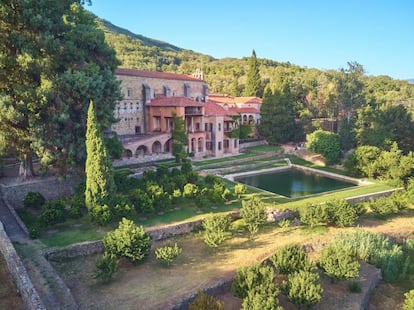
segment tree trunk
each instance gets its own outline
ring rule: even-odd
[[[21,164],[20,162],[19,176],[23,178],[24,180],[30,178],[34,176],[33,165],[32,159],[32,155],[30,151],[25,153],[24,153],[22,157]]]

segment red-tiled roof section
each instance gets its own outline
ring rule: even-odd
[[[174,96],[170,97],[163,96],[156,98],[152,99],[150,103],[149,102],[149,106],[153,106],[178,107],[200,107],[204,105],[205,104],[189,99],[191,98]]]
[[[260,112],[259,110],[253,107],[243,107],[239,108],[236,108],[237,112],[242,113],[259,114]]]
[[[262,103],[262,99],[257,97],[235,97],[234,100],[237,103],[245,103],[243,104],[251,103],[260,104]]]
[[[188,81],[192,81],[205,82],[190,75],[183,74],[179,74],[163,72],[152,71],[148,71],[133,69],[121,68],[119,68],[115,70],[116,75],[134,76],[152,78],[166,79],[179,80]]]
[[[217,104],[213,102],[207,102],[209,103],[205,103],[205,115],[210,116],[227,116],[238,115],[238,113],[236,113],[232,110],[228,109],[228,110]]]

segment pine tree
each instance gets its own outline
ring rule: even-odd
[[[86,173],[85,205],[89,210],[109,203],[115,192],[115,185],[113,175],[112,168],[99,125],[96,118],[93,102],[91,100],[89,107],[87,120],[86,143],[86,150],[87,156],[85,169]]]
[[[253,50],[251,58],[249,60],[249,69],[247,73],[247,79],[246,86],[244,91],[244,95],[247,96],[261,97],[262,93],[261,80],[259,69],[259,65],[258,64],[255,50]]]

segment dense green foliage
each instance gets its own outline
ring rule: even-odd
[[[356,257],[352,251],[351,248],[345,245],[332,244],[322,249],[321,256],[319,261],[319,265],[322,269],[329,277],[340,280],[345,279],[355,278],[359,275],[359,271],[360,265]]]
[[[249,68],[247,72],[247,77],[246,86],[244,92],[244,96],[258,97],[262,97],[263,90],[262,90],[260,74],[258,61],[257,60],[256,52],[253,50],[251,58],[249,60]]]
[[[410,310],[414,309],[414,290],[410,290],[404,294],[405,298],[404,303],[402,307],[402,310]]]
[[[189,304],[188,310],[224,310],[224,307],[222,302],[217,298],[216,297],[205,294],[202,290],[199,290],[197,296],[194,301]]]
[[[282,247],[275,252],[270,258],[270,259],[278,272],[284,274],[288,274],[302,270],[310,270],[311,265],[303,249],[300,245],[296,244],[291,244]]]
[[[382,269],[384,281],[391,282],[406,276],[408,260],[407,256],[404,253],[402,247],[394,243],[388,238],[384,236],[359,229],[350,233],[341,233],[337,235],[334,242],[341,247],[349,248],[351,250],[351,254],[359,259],[359,260],[373,264]]]
[[[244,221],[251,236],[258,232],[260,226],[266,223],[267,219],[266,207],[262,201],[258,197],[254,196],[250,198],[242,201],[242,207],[240,211],[240,215]]]
[[[302,307],[310,308],[321,300],[323,291],[318,273],[304,270],[300,270],[295,272],[288,275],[287,281],[283,283],[284,290],[287,292],[287,296],[291,302]]]
[[[265,287],[271,286],[275,278],[275,273],[272,267],[268,266],[263,266],[256,264],[251,266],[238,268],[236,276],[231,288],[234,295],[240,298],[244,298],[247,297],[249,291],[253,290],[254,288],[262,285]]]
[[[116,101],[120,98],[119,84],[115,79],[113,71],[118,65],[114,51],[106,44],[103,33],[97,29],[93,18],[83,8],[78,1],[72,0],[53,1],[49,0],[36,0],[24,1],[4,1],[0,5],[0,65],[1,69],[0,78],[0,149],[16,150],[21,160],[21,175],[29,177],[33,174],[32,159],[34,154],[39,157],[41,165],[57,164],[60,174],[64,174],[67,166],[80,163],[85,159],[85,147],[84,142],[86,123],[86,116],[89,100],[97,101],[98,120],[106,128],[114,121],[113,112]]]
[[[181,163],[183,159],[185,159],[187,156],[188,135],[185,130],[185,127],[184,120],[180,117],[176,115],[173,115],[173,123],[174,125],[172,134],[173,142],[172,149],[172,153],[175,157],[177,163]]]
[[[169,265],[171,264],[173,260],[177,258],[181,253],[182,252],[182,248],[177,245],[177,243],[173,243],[175,244],[168,244],[158,247],[155,251],[156,258],[166,264]]]
[[[50,201],[45,204],[42,208],[39,218],[40,223],[45,227],[52,226],[52,225],[64,222],[66,220],[65,215],[65,206],[61,200],[53,200],[55,201]]]
[[[104,283],[108,283],[112,279],[114,272],[115,274],[118,270],[118,259],[114,255],[106,253],[105,252],[102,256],[97,259],[96,263],[96,267],[94,273],[94,278]]]
[[[340,157],[340,150],[341,152],[339,141],[339,137],[337,134],[326,131],[319,129],[306,136],[307,141],[306,146],[309,150],[319,153],[324,156],[328,165],[332,164],[337,163]]]
[[[37,209],[41,207],[45,204],[46,201],[43,195],[39,192],[28,192],[23,201],[24,207],[27,208],[33,208]]]
[[[111,202],[112,199],[115,193],[115,185],[113,177],[112,167],[104,142],[100,128],[95,115],[93,102],[91,100],[89,107],[88,114],[86,138],[86,146],[87,156],[85,169],[86,175],[85,204],[89,210],[93,210]],[[100,212],[94,212],[90,214],[92,220],[99,221],[99,218],[96,217]]]
[[[123,218],[119,224],[118,228],[107,233],[103,240],[104,249],[106,253],[111,254],[119,258],[123,257],[129,259],[132,263],[137,263],[144,259],[148,254],[151,238],[144,230],[143,226],[137,226],[130,220]]]
[[[267,286],[262,284],[254,287],[248,291],[247,296],[243,300],[241,309],[246,310],[280,310],[284,309],[279,305],[279,302],[277,298],[279,294],[279,290],[277,286],[273,283],[269,283]]]
[[[389,150],[382,150],[375,146],[360,146],[351,154],[345,163],[345,166],[349,172],[355,175],[364,176],[377,178],[386,181],[392,185],[396,186],[400,186],[406,183],[407,180],[414,175],[414,153],[410,152],[406,155],[399,149],[397,143],[393,142]]]
[[[211,247],[218,247],[225,239],[228,233],[230,226],[230,217],[226,215],[209,215],[204,219],[202,224],[204,229],[203,239],[206,244]]]

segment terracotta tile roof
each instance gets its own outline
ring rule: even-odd
[[[225,103],[233,105],[235,104],[234,98],[230,96],[215,94],[210,94],[208,95],[209,101],[211,101],[221,103]]]
[[[152,106],[161,106],[170,107],[174,106],[183,107],[201,107],[205,105],[203,103],[192,100],[190,98],[184,97],[173,96],[171,97],[161,96],[151,100],[151,102],[147,105]]]
[[[236,108],[236,111],[240,113],[244,113],[259,114],[260,112],[257,108],[251,107],[242,107],[240,108]]]
[[[260,104],[262,103],[262,99],[257,97],[235,97],[234,100],[237,103],[241,103],[248,104],[246,103]]]
[[[190,75],[182,74],[168,73],[166,72],[148,71],[139,70],[135,69],[119,68],[115,70],[115,75],[134,76],[152,78],[166,79],[179,80],[188,81],[192,81],[205,82]]]
[[[216,103],[212,102],[207,102],[209,103],[205,103],[205,115],[208,116],[215,116],[213,115],[222,116],[229,116],[238,115],[238,113],[236,113],[232,110],[228,109],[228,110],[224,108],[220,105]]]

